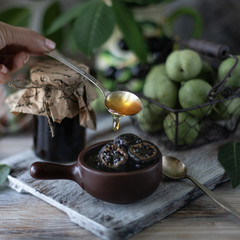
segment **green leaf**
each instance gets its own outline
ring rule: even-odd
[[[55,42],[58,48],[61,48],[61,45],[63,41],[63,30],[61,29],[53,33],[49,34],[48,35],[47,30],[49,27],[61,13],[62,12],[61,9],[60,5],[58,1],[56,1],[49,5],[49,6],[46,10],[43,16],[42,29],[42,31],[43,35],[44,35]]]
[[[50,34],[57,31],[62,28],[67,24],[78,17],[79,16],[80,16],[82,11],[85,7],[85,5],[89,2],[80,2],[70,9],[62,14],[53,21],[53,23],[51,23],[49,27],[46,31],[47,34]]]
[[[95,50],[102,46],[111,35],[113,31],[115,22],[114,16],[111,8],[106,5],[104,1],[98,0],[88,0],[84,5],[84,7],[78,17],[74,24],[73,28],[73,32],[76,43],[79,48],[85,55],[90,56],[94,53]]]
[[[225,170],[232,182],[232,187],[235,188],[240,184],[240,143],[237,143],[229,142],[225,144],[219,149],[218,158],[219,161]]]
[[[125,4],[118,0],[112,0],[112,5],[117,23],[129,48],[135,53],[140,61],[141,62],[146,62],[147,60],[147,47],[142,34],[137,23],[134,18],[131,11],[125,6]]]
[[[6,180],[10,172],[10,167],[8,167],[8,166],[4,164],[0,164],[0,184],[3,184]]]
[[[17,7],[13,7],[13,8],[8,9],[0,13],[0,21],[7,23],[11,25],[23,27],[28,27],[29,22],[31,14],[30,11],[30,9],[26,8]]]
[[[70,31],[69,29],[68,35],[66,37],[66,41],[68,45],[70,53],[74,54],[79,51],[79,49],[76,43],[76,41],[74,37],[73,30],[72,28]]]

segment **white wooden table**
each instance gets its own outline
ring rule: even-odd
[[[0,240],[11,239],[84,239],[88,240],[99,239],[98,237],[71,222],[66,214],[45,202],[29,194],[20,194],[4,185],[0,187]],[[225,240],[240,239],[240,221],[217,205],[205,195],[198,198],[168,217],[146,229],[131,238],[138,240],[144,239],[148,240],[161,239],[170,240],[174,239],[179,240],[184,239],[204,240],[208,239]],[[32,146],[32,138],[31,134],[25,134],[21,135],[9,136],[0,139],[0,160],[11,155],[22,151],[28,149]],[[220,196],[240,212],[240,187],[233,190],[229,181],[219,186],[213,191]],[[95,142],[102,138],[108,139],[112,133],[111,128],[108,129],[100,127],[97,131],[88,133],[88,144]],[[128,123],[122,122],[122,127]]]

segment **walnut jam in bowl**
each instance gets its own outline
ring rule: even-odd
[[[139,137],[133,134],[123,134],[112,140],[100,142],[92,145],[83,150],[79,155],[77,162],[72,165],[62,165],[50,163],[38,162],[35,163],[31,166],[30,173],[35,179],[69,179],[76,182],[91,195],[96,198],[111,203],[129,203],[137,201],[146,197],[153,193],[160,183],[162,175],[162,155],[158,148],[151,142],[143,140]]]

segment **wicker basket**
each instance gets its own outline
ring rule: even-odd
[[[136,94],[145,102],[144,107],[153,108],[156,106],[162,110],[159,115],[159,119],[163,119],[168,115],[171,124],[163,124],[162,128],[158,131],[153,133],[146,133],[157,136],[161,142],[165,144],[169,148],[177,150],[192,148],[227,137],[234,133],[239,126],[240,118],[240,89],[234,89],[225,86],[227,79],[238,64],[238,58],[230,54],[227,46],[220,45],[200,40],[189,40],[186,44],[191,48],[206,56],[206,55],[221,61],[228,57],[231,57],[235,59],[235,63],[223,79],[212,88],[208,94],[206,103],[183,109],[182,108],[176,109],[172,109],[141,94]],[[189,121],[191,117],[191,112],[193,110],[201,112],[197,122]],[[213,114],[210,115],[205,112],[214,109],[217,104],[221,112],[218,112],[218,116],[222,116],[220,118],[216,118]],[[233,101],[237,102],[239,99],[239,105],[233,111],[231,108],[231,114],[228,110],[233,102]],[[138,126],[138,122],[135,116],[133,119],[133,123]],[[183,128],[189,129],[184,134],[180,133]],[[168,133],[168,137],[166,136],[166,132]]]

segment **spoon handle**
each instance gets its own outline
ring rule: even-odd
[[[234,215],[238,218],[240,219],[240,214],[238,213],[237,213],[236,209],[235,209],[227,203],[221,198],[207,188],[192,177],[188,175],[187,178],[189,179],[194,183],[204,192],[213,200],[226,210]]]
[[[48,52],[46,52],[46,56],[47,55],[53,58],[66,65],[70,68],[77,72],[94,84],[95,86],[99,88],[105,97],[109,94],[109,91],[103,87],[101,83],[91,75],[80,68],[75,64],[69,60],[61,53],[56,49],[53,50]]]

